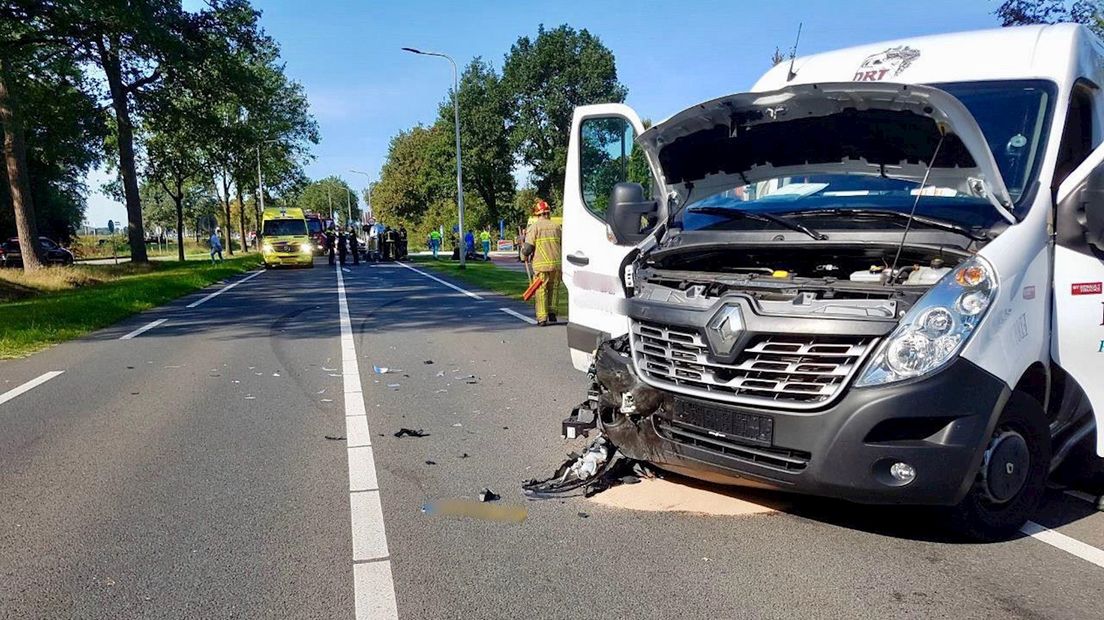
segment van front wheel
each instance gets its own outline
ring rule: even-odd
[[[963,500],[951,510],[949,517],[953,531],[974,540],[987,541],[1004,540],[1014,535],[1036,510],[1045,492],[1045,485],[1051,457],[1051,444],[1045,414],[1040,404],[1025,393],[1016,391],[1012,393],[991,436],[973,485]]]

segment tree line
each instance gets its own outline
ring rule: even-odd
[[[453,97],[458,98],[461,130],[462,160],[467,225],[472,228],[495,227],[504,219],[509,226],[524,222],[538,196],[559,209],[573,109],[579,105],[624,101],[628,90],[618,79],[614,54],[592,32],[563,25],[550,29],[540,26],[535,38],[520,36],[505,56],[500,70],[482,58],[474,58],[463,68],[457,93],[450,91],[432,125],[419,125],[399,132],[391,140],[379,182],[373,186],[371,200],[375,217],[391,225],[404,224],[418,239],[440,225],[450,231],[456,220],[456,195]],[[527,180],[520,189],[513,173],[518,169],[526,171]]]
[[[28,271],[40,267],[37,238],[40,230],[66,238],[82,220],[85,203],[84,177],[96,166],[105,164],[118,176],[110,188],[127,207],[126,232],[133,262],[146,262],[147,219],[153,219],[177,231],[178,259],[184,260],[183,231],[187,223],[215,213],[228,234],[236,227],[243,235],[248,221],[258,222],[259,173],[264,175],[266,192],[287,193],[306,184],[302,168],[319,136],[302,87],[285,75],[278,44],[260,27],[260,13],[246,0],[206,0],[203,10],[187,11],[180,0],[5,0],[0,6],[0,124],[3,130],[3,169],[0,173],[0,234],[17,233]],[[247,193],[254,200],[247,214]]]

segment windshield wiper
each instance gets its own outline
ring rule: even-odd
[[[816,240],[827,240],[828,236],[804,225],[770,213],[749,211],[728,207],[699,206],[701,207],[689,207],[687,211],[711,215],[726,216],[730,219],[747,219],[770,222],[793,231],[800,232]]]
[[[813,217],[827,215],[858,215],[889,218],[905,221],[910,219],[909,214],[896,211],[864,208],[835,208],[821,208],[799,211],[786,212],[791,215],[798,215],[802,217]],[[944,220],[915,214],[911,219],[916,223],[932,228],[957,233],[976,241],[982,241],[988,238],[966,227]]]

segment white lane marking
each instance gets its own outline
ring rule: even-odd
[[[498,309],[501,311],[515,317],[532,325],[536,325],[537,321],[534,319],[521,314],[511,309],[503,307]]]
[[[472,292],[452,284],[423,271],[401,262],[397,262],[397,264],[408,269],[457,291],[464,294],[473,299],[483,301],[482,297]]]
[[[1095,505],[1099,502],[1097,497],[1085,492],[1077,490],[1065,490],[1064,493],[1069,496],[1088,502]]]
[[[389,560],[378,562],[360,563],[354,565],[355,601],[355,617],[359,619],[376,618],[398,618],[394,595],[389,598],[373,597],[372,592],[393,592],[394,588],[392,574]]]
[[[368,446],[348,447],[348,454],[350,485],[350,491],[378,491],[378,482],[376,478],[372,448]]]
[[[66,371],[51,371],[44,374],[0,395],[0,404],[5,403],[34,388],[64,373]]]
[[[194,308],[204,303],[217,296],[222,294],[247,281],[264,273],[264,270],[258,270],[243,278],[227,285],[217,291],[210,294],[186,306],[189,309]]]
[[[343,267],[342,266],[341,270],[346,273],[351,273],[351,270],[347,268]]]
[[[355,345],[341,267],[336,268],[343,384],[350,490],[349,494],[352,536],[355,615],[356,619],[397,619],[397,606],[379,490],[373,456]],[[368,564],[354,564],[366,560],[379,560]]]
[[[151,322],[119,338],[121,340],[127,340],[132,339],[137,336],[166,322],[168,320],[163,318]]]
[[[370,561],[388,557],[388,553],[379,490],[372,491],[350,493],[351,521],[353,536],[353,561]]]
[[[1029,521],[1019,530],[1023,533],[1098,566],[1104,569],[1104,551],[1031,521]]]

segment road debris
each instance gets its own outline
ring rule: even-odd
[[[423,363],[426,365],[430,365],[434,364],[434,361],[432,360],[425,360]]]
[[[436,375],[436,377],[442,378],[445,376],[445,372],[443,371],[439,371]]]
[[[436,465],[437,463],[435,461],[431,460],[426,460],[425,463],[427,465]]]
[[[388,384],[387,387],[393,390],[398,390],[401,386],[401,384]]]
[[[642,478],[652,478],[656,475],[643,463],[629,459],[618,453],[617,448],[604,435],[599,434],[589,445],[582,455],[572,453],[557,469],[553,476],[543,480],[530,479],[522,483],[523,492],[529,499],[544,499],[580,495],[590,497],[613,486],[639,483]]]
[[[394,433],[395,438],[408,437],[426,437],[430,435],[421,429],[414,430],[407,428],[400,428],[400,430]]]
[[[524,505],[490,504],[468,499],[449,499],[431,502],[423,505],[421,509],[423,513],[434,516],[457,516],[512,523],[521,523],[527,518],[527,509]]]
[[[325,439],[335,441],[344,440],[347,438],[344,436],[340,436],[324,435]]]
[[[373,366],[373,370],[376,374],[380,374],[399,373],[403,371],[400,369],[394,369],[386,367]]]
[[[324,398],[319,402],[328,403],[333,402],[333,399],[328,398]]]
[[[488,488],[484,487],[478,495],[479,502],[488,502],[497,501],[501,496],[497,494]]]
[[[275,372],[271,375],[274,377],[279,377],[281,376],[280,373],[276,372]]]

